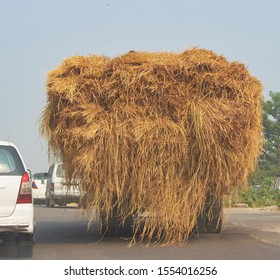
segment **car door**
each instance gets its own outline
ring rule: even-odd
[[[15,208],[20,187],[21,181],[22,176],[25,170],[25,168],[17,151],[13,146],[0,145],[0,217],[6,217],[11,216]]]
[[[63,166],[63,164],[61,163],[57,164],[56,163],[53,176],[54,186],[54,190],[57,196],[58,195],[65,196],[67,193],[67,188],[65,184],[65,176]]]

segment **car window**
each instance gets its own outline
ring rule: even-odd
[[[5,175],[22,175],[24,172],[24,167],[20,158],[15,148],[11,146],[0,146],[0,175],[4,176]]]
[[[56,172],[56,176],[60,178],[63,178],[64,176],[63,164],[58,164]]]
[[[34,180],[40,180],[48,178],[47,177],[47,173],[35,173],[33,177]]]

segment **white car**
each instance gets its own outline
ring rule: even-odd
[[[45,195],[46,191],[47,173],[36,173],[33,175],[32,186],[32,194],[34,202],[34,204],[46,203],[45,202],[46,200]]]
[[[0,246],[4,246],[7,244],[16,244],[18,257],[31,257],[33,253],[34,216],[34,208],[32,196],[31,179],[31,173],[26,167],[18,150],[15,145],[9,142],[0,141],[0,242]]]
[[[55,205],[64,206],[68,203],[79,203],[81,194],[78,184],[77,180],[73,179],[70,185],[65,182],[65,179],[63,166],[62,162],[57,164],[52,164],[49,169],[47,178],[46,195],[46,207],[54,207]]]

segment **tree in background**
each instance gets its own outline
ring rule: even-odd
[[[280,208],[280,189],[273,189],[272,187],[276,177],[280,177],[280,92],[269,92],[270,100],[263,100],[263,123],[265,142],[257,170],[255,171],[250,180],[250,188],[244,191],[238,192],[234,195],[231,203],[233,204],[239,202],[245,203],[251,207],[262,207],[275,205]]]
[[[259,165],[260,169],[270,170],[274,169],[278,174],[280,171],[280,92],[270,92],[269,97],[270,95],[270,100],[264,101],[263,104],[263,120],[264,132],[265,140],[264,151],[261,157]]]

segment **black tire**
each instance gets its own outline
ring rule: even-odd
[[[31,258],[33,255],[33,243],[34,245],[33,237],[32,235],[20,234],[19,235],[17,238],[17,257],[22,258]]]
[[[22,258],[31,258],[33,255],[33,245],[28,245],[24,246],[18,246],[17,249],[17,257]]]
[[[205,226],[206,215],[205,214],[205,209],[203,209],[203,212],[198,216],[197,221],[197,225],[196,227],[193,231],[194,234],[206,233],[207,232]]]
[[[117,218],[114,216],[109,217],[107,221],[106,216],[105,214],[101,214],[100,219],[100,232],[101,236],[113,236],[116,234],[117,228]]]
[[[49,201],[49,207],[54,208],[55,204],[55,203],[54,199],[50,196]]]
[[[197,221],[197,225],[193,232],[198,234],[203,233],[220,233],[222,228],[222,200],[218,201],[216,199],[209,197],[201,214],[198,216]]]
[[[51,197],[46,198],[46,207],[49,207],[54,208],[55,203],[54,199],[50,196]]]
[[[132,237],[134,234],[134,220],[133,216],[130,216],[126,218],[125,222],[118,225],[118,230],[120,235],[124,237]]]
[[[209,233],[220,233],[222,228],[222,201],[212,200],[211,202],[211,199],[208,205],[207,205],[205,210],[206,214],[205,219],[205,224],[206,232]]]
[[[87,209],[87,201],[86,197],[82,198],[81,198],[78,203],[78,208],[83,209]]]

